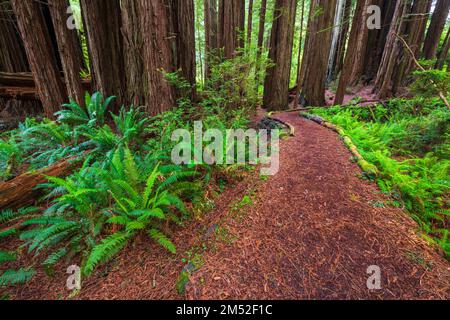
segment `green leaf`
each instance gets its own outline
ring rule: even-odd
[[[176,249],[175,246],[166,236],[156,229],[153,228],[148,231],[149,236],[154,239],[158,243],[170,252],[174,254],[176,253]]]
[[[15,261],[17,258],[15,254],[13,253],[2,251],[0,251],[0,263]]]
[[[101,244],[95,246],[89,256],[83,269],[83,273],[87,276],[91,275],[94,270],[96,266],[102,263],[106,263],[126,246],[128,240],[132,237],[133,233],[127,232],[118,232],[102,240]]]
[[[33,269],[26,269],[22,268],[18,270],[8,270],[4,272],[4,273],[0,275],[0,286],[7,286],[11,285],[22,284],[31,280],[32,278],[36,273]]]

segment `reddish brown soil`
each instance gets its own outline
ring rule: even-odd
[[[224,192],[216,202],[215,208],[200,220],[193,221],[183,228],[176,229],[170,235],[177,247],[178,253],[172,256],[144,237],[124,250],[115,260],[84,283],[79,299],[346,299],[449,299],[449,263],[419,236],[417,225],[400,209],[375,205],[386,199],[375,185],[358,177],[362,171],[350,161],[351,155],[336,134],[312,122],[299,118],[296,113],[277,115],[280,119],[288,121],[295,127],[296,136],[282,141],[280,172],[265,182],[254,173]],[[48,277],[41,271],[31,283],[9,291],[13,299],[63,299],[67,297],[65,265],[52,277]],[[192,274],[185,294],[181,295],[176,290],[177,279],[187,262],[193,255],[199,269]],[[366,289],[367,269],[371,264],[381,267],[382,289],[374,291]],[[250,194],[254,200],[252,205],[235,207],[240,198]],[[211,232],[214,226],[219,226],[219,232]]]

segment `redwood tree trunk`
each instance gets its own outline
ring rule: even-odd
[[[442,48],[435,66],[436,69],[442,69],[447,59],[450,48],[450,27],[446,35],[443,47]]]
[[[121,21],[120,0],[80,0],[91,62],[91,69],[93,82],[95,90],[99,91],[105,96],[117,96],[116,111],[119,105],[124,102],[125,90],[125,74],[121,28]]]
[[[443,32],[448,16],[450,7],[450,0],[437,0],[437,2],[428,31],[426,37],[423,50],[423,57],[428,60],[435,59],[438,48],[442,32]]]
[[[367,49],[365,55],[365,61],[364,76],[367,83],[371,81],[376,77],[383,54],[385,47],[387,36],[389,32],[392,20],[395,10],[395,2],[390,0],[377,0],[373,2],[380,6],[382,14],[381,29],[369,30],[368,42]]]
[[[347,44],[348,34],[350,27],[350,18],[351,14],[352,0],[346,0],[343,16],[342,22],[342,26],[340,32],[338,40],[336,53],[334,62],[334,66],[331,77],[332,80],[339,75],[342,69],[344,61],[346,44]]]
[[[49,0],[49,6],[54,27],[63,69],[66,87],[69,97],[76,101],[80,106],[84,106],[84,91],[81,80],[80,73],[82,66],[82,58],[79,54],[81,51],[76,28],[75,30],[70,30],[67,26],[67,9],[70,3],[66,0]]]
[[[33,1],[12,0],[12,5],[24,43],[27,56],[44,110],[47,117],[52,118],[56,112],[65,101],[66,93],[54,57],[50,40],[47,32],[47,28],[38,3]]]
[[[357,40],[351,48],[349,44],[349,48],[354,52],[354,59],[349,62],[352,71],[349,77],[348,82],[349,86],[354,86],[359,83],[364,73],[365,65],[365,56],[368,43],[369,35],[369,29],[367,25],[368,14],[367,9],[370,5],[372,5],[377,2],[374,0],[361,0],[363,8],[361,16],[362,18],[357,37]]]
[[[344,14],[345,6],[346,5],[345,0],[337,0],[337,4],[333,30],[332,29],[331,46],[329,56],[327,75],[327,83],[332,82],[335,66],[336,56],[338,51],[340,34],[342,33],[343,25],[343,18]]]
[[[306,77],[307,65],[305,62],[308,60],[311,35],[313,30],[312,28],[313,22],[313,16],[315,8],[315,4],[316,5],[314,1],[310,1],[310,4],[308,16],[308,21],[305,39],[301,68],[300,69],[300,74],[297,85],[299,86],[301,90],[302,90],[305,78]]]
[[[315,106],[321,106],[325,105],[325,96],[326,82],[328,63],[331,41],[331,33],[334,21],[336,8],[336,0],[311,0],[315,8],[320,8],[319,13],[313,14],[310,19],[308,49],[307,59],[303,61],[305,72],[305,77],[303,83],[303,92],[306,99],[309,104]]]
[[[172,14],[171,19],[173,24],[172,28],[176,41],[175,40],[174,53],[175,65],[181,76],[189,82],[191,87],[188,94],[193,101],[196,95],[196,62],[195,39],[195,31],[194,0],[172,0]]]
[[[163,72],[173,72],[173,55],[172,46],[173,42],[170,36],[171,25],[170,16],[170,6],[168,0],[139,0],[140,6],[140,19],[143,44],[143,49],[144,73],[146,81],[144,90],[146,95],[147,107],[147,111],[151,116],[168,110],[175,106],[174,90],[166,80]]]
[[[406,4],[406,10],[405,14],[406,16],[404,25],[401,31],[403,32],[402,36],[406,41],[414,56],[413,58],[407,48],[402,45],[400,51],[398,58],[398,62],[395,68],[393,76],[393,84],[392,91],[394,95],[400,85],[401,86],[407,76],[417,67],[414,61],[414,57],[418,58],[425,34],[426,25],[428,20],[428,15],[431,8],[432,1],[415,0],[412,6],[410,4]]]
[[[24,72],[29,71],[29,68],[25,50],[23,44],[23,42],[18,31],[14,15],[8,11],[11,10],[9,1],[2,1],[0,9],[0,71],[13,72]]]
[[[234,57],[238,48],[242,48],[244,44],[244,40],[242,34],[245,28],[245,0],[220,0],[219,13],[219,47],[224,49],[224,56],[226,60]]]
[[[210,73],[211,56],[212,52],[218,48],[218,21],[217,4],[217,0],[204,0],[204,6],[205,28],[205,50],[206,60],[205,58],[206,64],[206,76],[208,77]]]
[[[249,0],[248,14],[247,29],[247,43],[249,46],[251,45],[253,25],[253,8],[254,2],[253,0]]]
[[[140,25],[140,9],[138,0],[122,0],[122,31],[123,37],[124,59],[126,82],[126,88],[125,92],[126,96],[126,101],[131,104],[137,106],[141,106],[146,104],[146,99],[144,92],[144,75],[143,71],[144,67],[144,63],[142,55],[143,43]]]
[[[379,98],[383,99],[392,95],[393,81],[394,68],[397,62],[397,57],[402,49],[402,45],[396,35],[401,34],[406,6],[406,0],[397,0],[396,6],[390,29],[387,39],[383,55],[378,72],[375,87],[375,91],[378,91]]]
[[[353,20],[351,33],[348,45],[347,53],[339,81],[339,83],[335,98],[334,104],[339,105],[343,103],[346,90],[348,85],[355,84],[363,72],[363,65],[367,43],[368,35],[368,30],[366,22],[368,17],[367,10],[367,6],[371,4],[371,0],[358,0],[357,3]]]
[[[261,71],[261,65],[260,61],[262,52],[262,48],[264,43],[265,25],[266,19],[267,4],[267,0],[262,0],[261,5],[259,19],[259,24],[258,39],[256,57],[256,64],[257,62],[256,70],[256,84],[257,88],[259,88],[260,80],[261,80],[259,75]]]
[[[297,66],[297,83],[295,91],[294,106],[295,109],[299,104],[300,85],[301,69],[302,46],[303,36],[304,12],[305,14],[305,0],[302,0],[301,9],[300,33],[299,40],[299,48]]]
[[[274,14],[275,19],[273,23],[269,53],[269,57],[274,64],[268,68],[264,86],[264,106],[269,110],[282,110],[288,108],[288,95],[292,56],[294,31],[297,4],[297,0],[276,0]]]

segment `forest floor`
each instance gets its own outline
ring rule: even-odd
[[[283,113],[276,116],[296,127],[295,136],[281,141],[280,170],[277,175],[264,179],[252,173],[219,196],[214,207],[208,214],[169,234],[177,247],[177,255],[171,255],[147,239],[138,241],[122,252],[115,261],[86,281],[77,299],[319,299],[449,299],[449,266],[447,261],[421,237],[416,223],[401,209],[384,205],[388,199],[375,184],[361,178],[361,170],[351,159],[351,154],[336,134],[317,124],[299,117],[297,113]],[[65,299],[69,294],[65,288],[67,275],[62,267],[51,279],[41,272],[29,283],[11,291],[11,299]],[[380,290],[367,290],[367,268],[373,265],[380,266],[382,283]],[[191,272],[189,279],[184,276],[183,270]]]

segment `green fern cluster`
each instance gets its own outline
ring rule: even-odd
[[[21,268],[17,269],[13,268],[6,268],[6,270],[0,271],[0,288],[5,287],[17,285],[25,283],[31,280],[36,273],[34,269],[30,268]],[[25,208],[16,212],[9,210],[4,211],[0,213],[0,226],[4,226],[17,220],[18,219],[34,212],[38,209],[34,208]],[[17,254],[16,253],[0,250],[0,266],[6,265],[10,263],[16,262],[17,258]],[[0,232],[0,241],[4,238],[8,237],[17,233],[17,230],[13,228],[8,228]]]
[[[139,145],[143,144],[144,131],[147,120],[144,113],[132,107],[128,109],[122,108],[118,115],[111,114],[114,124],[113,126],[106,123],[108,108],[116,97],[105,98],[98,92],[92,95],[86,94],[85,101],[86,107],[79,106],[76,102],[72,101],[68,104],[64,105],[65,109],[56,113],[57,121],[29,119],[20,124],[18,129],[10,132],[0,139],[0,181],[9,179],[18,174],[20,166],[27,167],[31,170],[35,170],[49,166],[61,160],[76,156],[81,157],[89,150],[90,160],[103,160],[105,156],[112,153],[121,145]]]
[[[121,227],[121,231],[113,234],[105,239],[93,249],[85,264],[84,271],[86,275],[90,275],[96,266],[109,260],[123,248],[129,240],[133,238],[138,232],[144,231],[154,240],[169,251],[175,253],[175,245],[159,230],[164,221],[171,221],[181,224],[182,218],[175,213],[188,214],[183,201],[179,196],[185,191],[195,187],[195,183],[184,181],[196,175],[195,171],[185,170],[180,167],[154,165],[150,174],[144,174],[146,169],[139,165],[129,149],[125,147],[117,150],[112,158],[108,174],[105,178],[108,191],[112,197],[113,203],[110,216],[107,222]]]
[[[6,169],[0,173],[0,178],[9,179],[20,165],[32,170],[48,166],[61,159],[77,156],[85,160],[82,168],[65,178],[48,177],[48,182],[39,186],[46,195],[41,199],[46,208],[42,213],[37,209],[28,208],[17,211],[8,210],[0,214],[0,224],[10,228],[3,229],[0,237],[19,236],[29,253],[33,253],[48,271],[63,260],[79,259],[85,276],[91,275],[98,266],[109,261],[122,250],[139,234],[144,234],[170,252],[175,253],[176,247],[165,233],[171,224],[182,224],[191,216],[184,203],[188,202],[197,203],[204,195],[205,184],[209,182],[214,170],[212,166],[191,163],[186,165],[173,165],[171,159],[171,151],[175,143],[170,138],[175,129],[184,128],[193,131],[193,121],[204,120],[205,129],[218,128],[224,131],[228,128],[241,128],[248,124],[248,111],[237,108],[226,112],[221,107],[223,102],[221,97],[211,95],[197,107],[187,97],[179,100],[180,107],[149,119],[139,108],[122,108],[118,114],[106,114],[114,97],[103,99],[101,94],[95,92],[92,96],[86,95],[85,106],[79,106],[73,100],[57,113],[57,121],[28,119],[15,130],[2,137],[0,145],[0,162],[5,164]],[[11,284],[27,280],[34,274],[34,270],[25,267],[15,271],[8,270],[0,282]],[[0,258],[10,262],[13,256],[6,252],[0,254]]]
[[[97,92],[90,96],[87,92],[85,95],[85,103],[86,107],[79,106],[74,100],[71,100],[69,104],[62,105],[67,108],[54,114],[57,116],[58,122],[68,124],[72,126],[88,125],[89,126],[103,126],[105,122],[108,107],[115,98],[114,96],[108,98],[104,101],[102,94]]]
[[[328,110],[316,109],[315,113],[340,126],[352,139],[365,159],[376,166],[382,175],[377,180],[381,189],[392,196],[406,208],[427,234],[434,237],[450,258],[450,244],[447,227],[449,215],[449,207],[448,196],[450,189],[449,175],[450,171],[450,112],[441,104],[436,105],[434,100],[429,100],[429,105],[418,105],[420,100],[416,99],[400,107],[398,101],[392,101],[392,110],[387,106],[378,106],[373,108],[372,112],[367,108],[360,107],[354,108],[343,108],[335,107]],[[426,103],[427,100],[420,99],[421,103]]]
[[[179,166],[153,164],[154,159],[148,158],[143,160],[132,152],[128,147],[119,147],[109,161],[83,167],[80,171],[64,179],[48,177],[49,183],[40,187],[48,189],[47,199],[52,199],[52,205],[39,217],[34,217],[22,223],[28,230],[21,233],[20,237],[28,248],[29,252],[33,252],[37,255],[45,254],[46,258],[43,264],[47,267],[51,267],[60,261],[63,257],[81,254],[84,274],[89,276],[98,264],[107,262],[141,231],[146,233],[153,239],[171,252],[175,252],[174,244],[160,231],[162,223],[169,221],[180,223],[188,214],[182,198],[187,193],[191,194],[199,186],[191,180],[198,173],[194,170]],[[108,236],[106,225],[119,226],[119,230]]]

